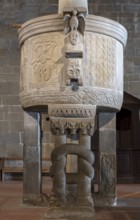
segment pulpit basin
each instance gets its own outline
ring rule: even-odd
[[[39,17],[31,20],[23,24],[19,31],[19,40],[21,48],[20,87],[20,96],[21,104],[24,109],[28,109],[41,111],[50,104],[54,104],[89,105],[97,106],[98,110],[116,111],[121,108],[123,97],[123,52],[127,38],[127,32],[123,26],[116,22],[103,17],[92,15],[87,15],[85,19],[85,32],[83,37],[79,32],[78,38],[83,40],[77,41],[77,45],[68,46],[67,37],[63,30],[63,15],[59,14],[51,15]],[[79,71],[82,80],[77,89],[73,90],[69,83],[69,79],[66,75],[66,71],[69,73],[73,71]],[[76,62],[73,57],[71,60],[69,52],[69,62],[65,57],[65,52],[69,46],[71,54],[76,46],[77,54],[82,50],[84,55],[80,59],[76,57]]]

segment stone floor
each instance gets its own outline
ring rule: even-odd
[[[0,220],[43,220],[44,215],[47,211],[47,207],[39,207],[23,205],[22,200],[22,182],[18,181],[7,181],[3,182],[0,182]],[[116,207],[110,208],[96,208],[96,220],[140,220],[140,184],[130,185],[131,184],[127,185],[117,185],[118,197],[118,203]],[[45,181],[43,185],[43,192],[46,193],[50,192],[51,188],[50,183],[50,181]],[[65,220],[67,219],[62,219]]]

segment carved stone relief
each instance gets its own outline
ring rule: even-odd
[[[90,88],[92,87],[86,88],[82,88],[81,86],[78,91],[74,92],[68,87],[66,88],[62,88],[62,90],[59,90],[59,88],[55,87],[54,88],[50,87],[51,88],[39,89],[35,89],[28,92],[22,92],[20,95],[21,100],[24,107],[27,107],[37,105],[47,105],[52,103],[59,104],[81,104],[88,105],[88,104],[100,106],[104,107],[108,107],[117,109],[121,109],[120,108],[122,104],[122,93],[115,92],[112,90],[103,89],[97,88]]]
[[[78,85],[82,85],[83,84],[82,77],[83,79],[82,75],[83,76],[82,64],[80,59],[67,59],[66,68],[66,84],[69,85],[71,84],[71,80],[77,80],[78,84]]]
[[[69,12],[70,13],[64,15],[64,31],[67,35],[65,39],[65,62],[66,64],[65,69],[66,81],[66,85],[71,85],[73,91],[79,90],[78,89],[79,84],[81,87],[83,84],[83,76],[82,71],[83,73],[82,59],[81,59],[83,56],[83,38],[85,26],[85,19],[83,14],[78,12],[77,9],[73,9],[73,11]]]
[[[86,84],[90,86],[94,86],[106,88],[110,88],[110,89],[115,87],[116,79],[116,66],[117,68],[116,59],[117,54],[116,56],[117,41],[114,39],[107,36],[105,36],[88,32],[86,32],[85,35],[85,54],[86,52],[85,61],[85,69],[87,73],[87,77]]]
[[[77,105],[79,104],[74,105],[70,104],[56,104],[50,105],[49,103],[48,108],[48,114],[52,116],[63,117],[71,117],[69,116],[76,117],[74,116],[81,117],[95,117],[96,107],[97,106],[89,105],[83,105],[81,104]]]
[[[27,77],[29,76],[26,74],[25,74],[28,70],[28,51],[29,53],[28,48],[29,48],[28,46],[28,42],[25,42],[22,47],[21,53],[21,57],[20,70],[20,88],[21,92],[27,89],[28,81]]]
[[[115,176],[116,170],[116,155],[114,154],[115,155],[102,154],[101,157],[101,165],[102,163],[101,168],[102,166],[101,175],[101,192],[105,192],[103,193],[106,194],[110,193],[110,194],[115,192],[116,182],[115,182],[116,180]]]
[[[30,44],[30,51],[31,51],[28,55],[28,60],[30,56],[30,67],[29,65],[30,71],[30,86],[33,87],[38,87],[50,84],[58,84],[60,75],[61,75],[63,64],[62,48],[64,43],[63,39],[64,39],[62,34],[61,33],[57,33],[53,33],[45,34],[34,36],[30,39],[28,40]]]
[[[71,134],[75,134],[76,133],[79,128],[80,130],[82,135],[83,134],[93,135],[94,130],[95,126],[95,117],[81,118],[70,118],[54,117],[50,117],[50,119],[52,131],[58,131],[60,134],[64,134],[66,129],[70,129],[71,130]]]

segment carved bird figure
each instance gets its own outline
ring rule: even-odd
[[[83,35],[84,35],[85,25],[85,18],[83,14],[82,13],[78,14],[78,12],[75,8],[72,12],[72,17],[70,14],[66,14],[64,17],[64,33],[67,34],[68,32],[77,30]]]

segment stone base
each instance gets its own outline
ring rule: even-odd
[[[56,219],[67,220],[71,219],[72,220],[86,220],[84,219],[89,220],[95,220],[95,212],[94,208],[90,207],[82,206],[77,207],[73,206],[69,207],[50,207],[48,210],[48,211],[43,220]]]
[[[111,195],[103,194],[94,194],[92,195],[93,197],[95,207],[111,207],[116,206],[116,202],[117,198],[116,199],[116,194],[109,194]]]
[[[28,204],[31,205],[29,204],[36,206],[48,206],[49,202],[49,199],[47,195],[45,194],[36,195],[32,194],[27,194],[29,195],[23,195],[23,202],[24,204]]]

